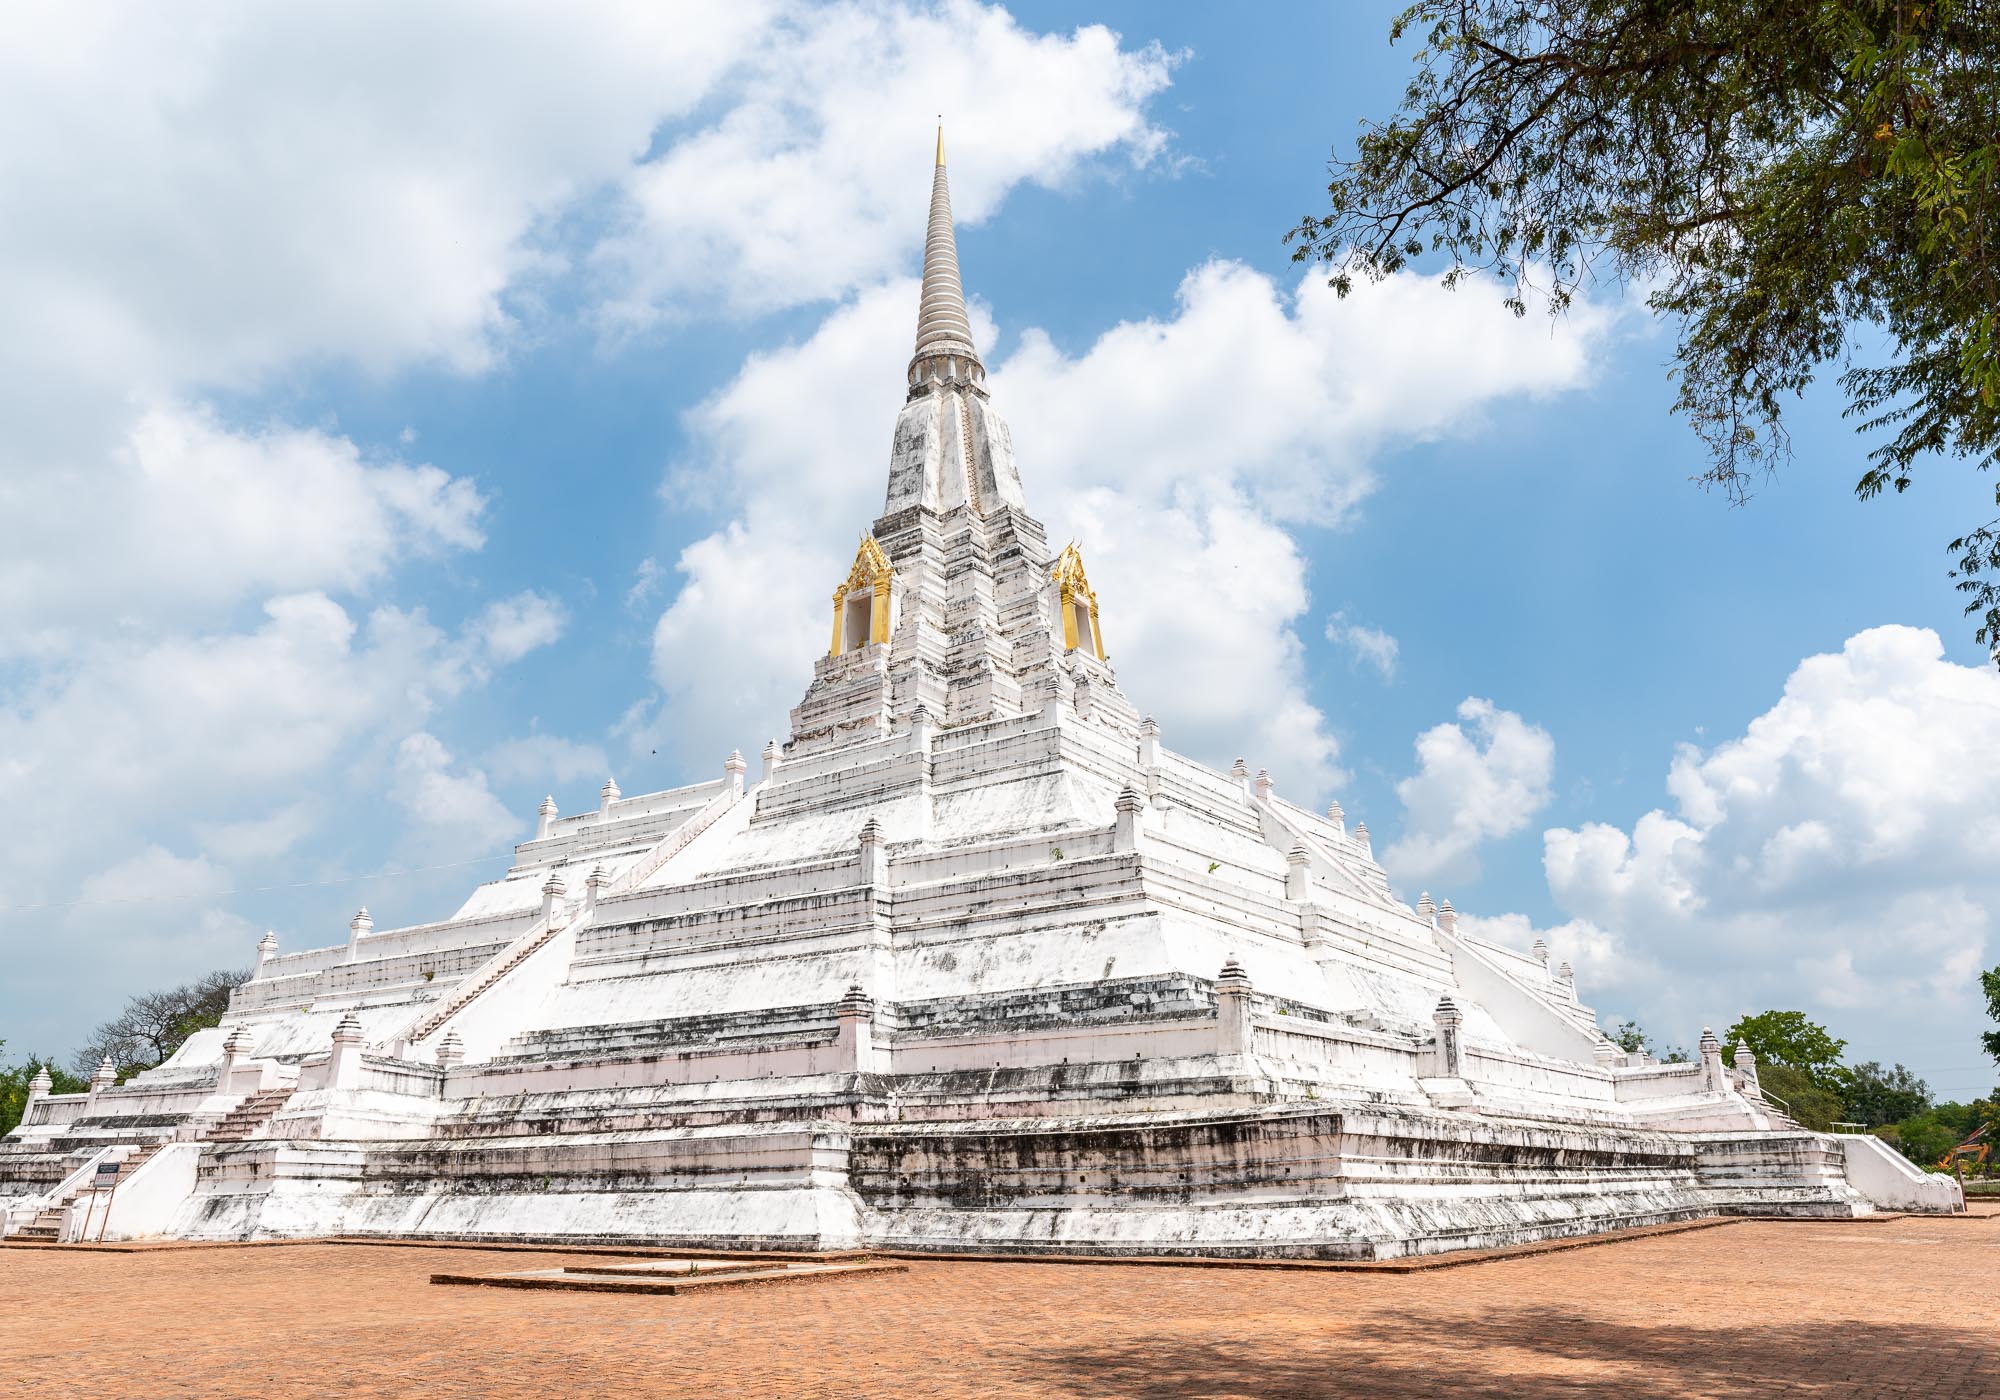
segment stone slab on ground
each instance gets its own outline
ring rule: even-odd
[[[805,1284],[861,1275],[904,1273],[908,1265],[890,1262],[865,1262],[829,1264],[673,1259],[634,1264],[581,1266],[570,1264],[556,1268],[488,1273],[433,1273],[429,1280],[432,1285],[493,1287],[538,1290],[612,1292],[675,1296],[726,1288]]]

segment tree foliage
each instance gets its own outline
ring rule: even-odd
[[[1831,1131],[1833,1124],[1846,1116],[1846,1106],[1838,1094],[1826,1088],[1803,1070],[1782,1061],[1759,1065],[1759,1079],[1762,1090],[1781,1104],[1789,1115],[1802,1126],[1817,1132]]]
[[[1927,1083],[1900,1064],[1885,1072],[1878,1062],[1869,1061],[1850,1067],[1845,1074],[1846,1084],[1842,1094],[1846,1119],[1864,1124],[1871,1129],[1908,1120],[1926,1112],[1933,1106]]]
[[[1980,974],[1981,988],[1984,994],[1989,1015],[1996,1023],[2000,1023],[2000,965]],[[2000,1063],[2000,1027],[1993,1031],[1983,1033],[1981,1038],[1983,1047],[1996,1061]]]
[[[1877,1135],[1899,1149],[1916,1164],[1925,1167],[1935,1167],[1947,1153],[1983,1124],[2000,1124],[2000,1089],[1992,1097],[1968,1104],[1950,1103],[1938,1104],[1901,1121],[1877,1129]],[[1989,1174],[1999,1165],[1989,1161],[1986,1169]]]
[[[1766,1067],[1774,1064],[1786,1066],[1805,1076],[1814,1086],[1837,1097],[1847,1090],[1849,1073],[1840,1062],[1847,1041],[1835,1038],[1824,1028],[1796,1010],[1774,1010],[1739,1018],[1723,1037],[1725,1045],[1748,1044],[1759,1065],[1760,1075],[1767,1078]]]
[[[1559,313],[1587,280],[1600,275],[1647,286],[1651,308],[1678,323],[1677,407],[1709,449],[1705,480],[1741,500],[1757,474],[1790,455],[1781,409],[1828,365],[1838,365],[1851,416],[1877,437],[1855,490],[1864,498],[1908,487],[1922,458],[1949,452],[1985,469],[2000,452],[2000,4],[1970,0],[1416,0],[1392,25],[1391,40],[1419,35],[1415,75],[1389,121],[1364,123],[1351,159],[1333,159],[1329,214],[1304,217],[1288,236],[1298,260],[1329,262],[1333,287],[1345,295],[1355,275],[1384,277],[1429,252],[1448,258],[1447,284],[1484,270],[1507,280],[1515,313],[1540,300]],[[2000,642],[2000,519],[1951,542],[1955,571],[1985,643]],[[1886,346],[1881,364],[1855,363],[1859,344]]]
[[[230,992],[248,978],[248,971],[217,970],[175,988],[133,996],[119,1014],[98,1027],[88,1042],[75,1055],[72,1063],[79,1072],[89,1075],[106,1057],[125,1074],[155,1067],[165,1061],[196,1031],[215,1026],[228,1007]]]
[[[1652,1043],[1650,1038],[1638,1023],[1628,1019],[1621,1022],[1610,1038],[1628,1053],[1638,1053],[1647,1050]],[[1665,1063],[1687,1063],[1691,1059],[1683,1048],[1670,1047],[1661,1052],[1655,1051],[1656,1058]]]

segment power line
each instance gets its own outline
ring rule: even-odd
[[[0,907],[0,915],[94,906],[125,905],[220,899],[246,895],[327,887],[441,871],[511,859],[511,854],[500,854],[415,868],[393,869],[321,880],[288,883],[221,891],[92,898]]]

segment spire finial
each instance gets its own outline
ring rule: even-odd
[[[942,124],[940,115],[937,136],[937,141],[935,165],[942,168],[945,164],[942,140]]]
[[[975,350],[961,282],[940,124],[926,239],[919,320],[909,379],[914,390],[934,381],[983,381],[984,369]]]

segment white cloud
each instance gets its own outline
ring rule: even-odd
[[[1459,723],[1442,723],[1420,734],[1415,742],[1419,771],[1396,785],[1404,810],[1402,834],[1383,853],[1383,866],[1401,882],[1415,882],[1450,876],[1473,879],[1478,873],[1477,849],[1484,842],[1521,831],[1550,800],[1555,745],[1547,732],[1483,698],[1470,697],[1458,706]]]
[[[1989,798],[2000,785],[2000,673],[1948,662],[1934,631],[1887,625],[1853,635],[1839,652],[1806,658],[1790,675],[1781,698],[1738,737],[1705,750],[1685,745],[1674,757],[1666,782],[1678,811],[1648,811],[1628,831],[1601,822],[1546,832],[1544,864],[1552,895],[1573,921],[1607,931],[1642,960],[1609,959],[1592,994],[1680,1039],[1769,1007],[1803,1009],[1855,1041],[1862,1057],[1957,1066],[1977,1056],[1974,972],[1987,962],[2000,895],[2000,820]]]
[[[1323,635],[1327,641],[1346,650],[1353,662],[1373,667],[1385,681],[1393,678],[1399,662],[1400,647],[1396,638],[1383,630],[1349,619],[1345,610],[1339,610],[1328,616]]]
[[[531,591],[524,592],[490,603],[472,623],[472,630],[484,654],[499,666],[510,664],[538,648],[552,644],[563,635],[570,617],[559,600]]]
[[[1588,308],[1554,337],[1495,314],[1492,305],[1402,278],[1361,290],[1339,309],[1316,273],[1287,292],[1243,266],[1210,262],[1186,276],[1171,319],[1117,325],[1074,359],[1033,329],[991,373],[993,401],[1009,419],[1031,506],[1048,522],[1052,538],[1080,541],[1101,603],[1107,647],[1126,693],[1160,719],[1171,746],[1223,763],[1243,752],[1300,797],[1313,798],[1339,777],[1337,744],[1306,692],[1298,624],[1311,607],[1304,561],[1286,523],[1336,524],[1374,486],[1368,455],[1397,442],[1464,429],[1498,396],[1551,393],[1581,383],[1608,318]],[[806,342],[751,357],[737,377],[687,417],[700,452],[670,476],[669,493],[737,508],[737,518],[676,561],[683,583],[655,629],[654,670],[664,703],[635,733],[675,744],[685,762],[705,768],[715,755],[784,728],[785,710],[801,696],[826,630],[822,599],[882,500],[888,445],[915,319],[916,283],[899,280],[861,293],[826,318]],[[992,326],[976,313],[976,335],[991,357]]]
[[[734,104],[719,119],[638,166],[626,181],[622,229],[596,251],[596,264],[614,288],[605,312],[612,325],[642,325],[694,301],[758,311],[838,297],[899,270],[920,243],[932,142],[928,120],[911,114],[944,113],[956,215],[962,224],[983,221],[1017,183],[1061,186],[1091,157],[1106,153],[1142,165],[1163,150],[1167,137],[1145,119],[1146,102],[1168,86],[1173,60],[1155,46],[1128,50],[1111,30],[1091,24],[1066,35],[1040,35],[1024,29],[1003,9],[950,0],[933,6],[844,5],[788,11],[746,55],[728,83]]]
[[[383,371],[417,359],[473,370],[489,363],[508,324],[507,290],[548,263],[534,236],[541,220],[628,170],[655,126],[705,98],[728,66],[754,47],[768,7],[754,3],[679,9],[605,5],[574,11],[364,3],[333,8],[230,7],[193,14],[138,8],[38,7],[14,13],[0,63],[0,128],[60,136],[0,147],[0,320],[11,328],[1,355],[51,364],[67,378],[156,393],[193,382],[243,384],[297,359],[335,357]]]
[[[354,592],[379,580],[402,558],[481,546],[484,502],[472,483],[431,466],[367,460],[353,442],[315,430],[273,426],[256,432],[231,431],[200,406],[162,405],[142,413],[104,469],[87,475],[29,470],[0,477],[0,516],[38,525],[15,533],[0,568],[0,654],[48,646],[48,631],[83,622],[148,623],[222,614],[246,599],[307,590]]]
[[[611,772],[602,747],[551,735],[534,734],[505,741],[488,750],[483,759],[485,768],[495,777],[503,781],[516,781],[536,785],[571,783],[587,779],[601,780]]]
[[[482,770],[457,768],[449,750],[432,734],[420,731],[405,737],[397,748],[392,796],[409,816],[422,849],[433,855],[468,857],[485,852],[519,833],[520,822],[493,795]]]

